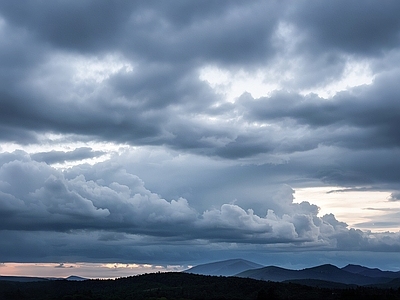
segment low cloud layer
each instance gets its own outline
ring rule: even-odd
[[[135,175],[127,172],[122,166],[113,165],[111,171],[109,162],[100,163],[88,169],[93,173],[85,174],[81,169],[79,176],[74,176],[74,167],[64,172],[55,169],[45,163],[32,160],[27,153],[1,154],[2,165],[0,169],[1,199],[0,214],[2,215],[1,234],[4,240],[10,240],[3,249],[2,257],[6,261],[20,258],[10,247],[14,248],[13,241],[20,237],[33,247],[39,248],[44,239],[35,240],[34,236],[44,236],[48,233],[55,242],[50,243],[56,247],[58,239],[64,240],[69,246],[65,248],[61,247],[57,255],[66,256],[68,251],[74,251],[77,247],[82,250],[78,255],[90,260],[106,258],[98,255],[113,245],[136,247],[136,239],[146,245],[150,237],[157,237],[156,241],[151,242],[152,246],[175,243],[193,247],[200,241],[205,244],[218,243],[232,243],[240,245],[275,245],[286,249],[309,248],[320,250],[341,250],[384,251],[395,252],[400,250],[400,235],[392,233],[380,234],[364,232],[348,228],[347,224],[339,221],[332,215],[318,216],[318,207],[307,202],[293,203],[293,190],[288,186],[282,186],[273,205],[277,210],[269,209],[265,215],[256,215],[252,209],[246,210],[235,204],[226,204],[200,212],[191,207],[188,201],[184,198],[168,201],[147,189],[143,181]],[[102,172],[107,172],[108,178],[101,176]],[[84,236],[91,236],[86,242]],[[41,249],[46,253],[55,249],[49,250]],[[33,255],[32,260],[40,259]],[[167,252],[165,260],[169,258]]]

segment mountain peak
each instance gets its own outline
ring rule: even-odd
[[[341,269],[353,273],[360,273],[368,270],[369,271],[381,271],[380,269],[376,268],[369,268],[364,266],[352,264],[349,264],[344,267]]]
[[[335,266],[331,264],[324,264],[322,265],[321,265],[309,268],[303,269],[306,270],[312,270],[322,272],[329,272],[341,270],[341,269],[336,266]]]
[[[399,278],[400,276],[400,272],[387,271],[383,271],[378,268],[370,268],[358,265],[348,264],[348,265],[342,268],[342,270],[355,274],[366,276],[374,278],[380,277],[393,278]]]
[[[65,280],[72,281],[83,281],[88,279],[86,278],[80,277],[78,276],[72,275],[66,278],[65,279]]]

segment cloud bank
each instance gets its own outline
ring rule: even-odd
[[[282,186],[275,204],[277,210],[269,209],[265,215],[259,216],[251,209],[246,210],[236,204],[226,203],[218,207],[200,212],[190,206],[189,202],[184,198],[168,201],[147,189],[139,177],[128,172],[121,166],[111,165],[109,161],[97,164],[85,170],[78,166],[80,175],[76,176],[74,167],[65,171],[58,170],[45,163],[33,160],[27,153],[21,151],[0,155],[3,164],[0,169],[1,201],[0,211],[2,216],[1,231],[2,238],[6,242],[1,254],[5,261],[16,259],[19,255],[9,249],[16,238],[30,246],[24,249],[38,249],[50,239],[55,240],[42,249],[47,255],[56,250],[59,257],[67,256],[69,252],[77,251],[80,259],[105,259],[110,253],[106,250],[112,245],[116,247],[137,247],[137,242],[146,244],[151,237],[153,246],[178,243],[185,249],[198,243],[208,244],[217,243],[233,243],[237,245],[273,245],[290,250],[302,248],[311,248],[321,250],[360,250],[397,252],[400,248],[400,235],[396,233],[384,233],[380,234],[351,229],[344,223],[339,221],[331,214],[318,217],[318,207],[307,202],[293,203],[293,189],[288,186]],[[34,250],[30,259],[38,259]],[[59,246],[60,239],[65,241]]]

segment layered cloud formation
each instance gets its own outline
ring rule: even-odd
[[[399,227],[400,112],[399,87],[400,33],[399,4],[393,1],[381,2],[336,1],[332,3],[309,1],[255,1],[232,1],[170,2],[128,1],[115,3],[95,1],[28,2],[23,5],[8,1],[0,1],[0,213],[0,237],[4,242],[0,255],[6,261],[44,261],[109,260],[137,262],[205,259],[206,254],[225,249],[231,253],[310,250],[388,251],[394,253],[400,249],[399,233],[392,230]],[[378,215],[362,219],[356,226],[372,231],[354,229],[332,214],[320,215],[317,198],[299,203],[295,200],[295,188],[329,186],[344,191],[380,191],[389,194],[384,206],[360,207]]]
[[[46,236],[56,240],[40,250],[48,255],[56,251],[60,257],[68,256],[68,251],[77,251],[76,256],[80,259],[92,260],[96,258],[106,259],[109,253],[102,256],[102,247],[108,248],[111,240],[116,248],[121,241],[121,248],[128,241],[135,244],[137,239],[149,242],[148,238],[157,238],[150,243],[158,246],[177,242],[184,248],[200,242],[205,244],[224,243],[266,245],[273,245],[291,250],[302,248],[312,248],[322,250],[355,250],[400,251],[400,235],[394,233],[374,234],[348,228],[347,224],[340,222],[331,214],[318,217],[318,207],[307,202],[293,203],[293,190],[288,186],[282,186],[276,203],[271,203],[276,209],[269,209],[265,215],[259,216],[251,209],[246,210],[235,204],[223,204],[219,207],[200,212],[193,208],[185,198],[168,201],[146,189],[142,180],[129,172],[120,165],[113,164],[109,161],[91,166],[71,168],[63,172],[55,169],[45,163],[32,160],[27,153],[21,151],[11,154],[1,155],[2,165],[0,169],[1,203],[0,210],[2,215],[1,232],[3,240],[7,241],[10,234],[23,240],[27,238],[26,234],[30,231],[32,236]],[[5,246],[1,253],[4,260],[12,260],[16,254]],[[40,248],[43,240],[29,239],[27,249]],[[62,239],[67,247],[57,247],[57,239]],[[93,247],[100,251],[93,251]]]

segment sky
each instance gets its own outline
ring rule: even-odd
[[[146,1],[38,1],[21,2],[0,0],[0,275],[115,277],[157,271],[182,270],[192,265],[232,258],[248,259],[261,264],[300,268],[326,263],[342,266],[353,263],[389,270],[400,270],[400,53],[400,1],[314,1],[308,0],[288,1]]]

